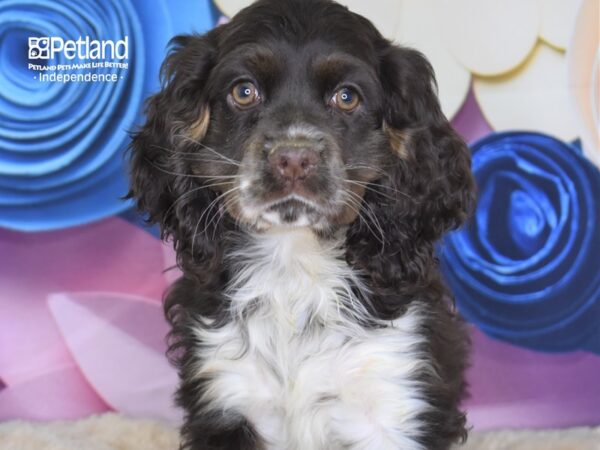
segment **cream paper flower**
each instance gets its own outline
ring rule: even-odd
[[[580,135],[582,139],[584,154],[600,168],[600,32],[599,28],[600,14],[600,3],[596,0],[584,0],[579,11],[574,32],[567,52],[569,84],[576,109],[576,117],[578,121]]]
[[[473,87],[477,101],[490,124],[497,130],[522,129],[541,131],[569,141],[578,137],[578,128],[573,109],[567,74],[567,60],[565,52],[570,37],[573,32],[575,19],[580,0],[436,0],[442,17],[441,26],[448,48],[457,59],[473,73]]]
[[[370,19],[385,36],[399,43],[422,51],[432,63],[438,80],[440,101],[446,115],[451,119],[463,104],[472,83],[477,100],[487,120],[495,130],[528,129],[544,132],[566,140],[574,140],[580,133],[573,107],[567,74],[566,49],[572,34],[580,0],[340,0],[342,4]],[[252,0],[214,0],[219,8],[230,17],[241,8],[250,4]]]

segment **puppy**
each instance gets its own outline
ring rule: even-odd
[[[162,69],[163,89],[149,100],[145,125],[134,135],[131,147],[131,196],[152,223],[160,223],[163,238],[172,240],[183,275],[170,289],[165,300],[166,316],[171,325],[170,354],[180,373],[177,402],[185,411],[181,449],[270,449],[293,450],[369,449],[442,450],[466,436],[464,414],[458,406],[464,391],[468,339],[438,272],[434,243],[446,232],[462,224],[474,203],[469,151],[440,110],[431,66],[419,52],[391,44],[364,18],[329,0],[260,0],[206,35],[177,36]]]

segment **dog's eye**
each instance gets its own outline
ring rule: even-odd
[[[360,98],[358,93],[353,89],[348,87],[344,87],[335,92],[331,100],[331,103],[338,108],[343,111],[348,112],[352,111],[357,108],[360,103]]]
[[[247,107],[251,106],[255,104],[259,101],[259,96],[258,91],[256,87],[253,83],[249,82],[242,82],[235,85],[231,93],[232,98],[235,103],[239,106],[243,107]]]

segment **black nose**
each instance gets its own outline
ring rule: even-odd
[[[319,158],[318,153],[312,149],[300,147],[281,147],[269,154],[268,161],[274,174],[286,181],[293,182],[307,178],[316,168]]]

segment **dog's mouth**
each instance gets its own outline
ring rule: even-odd
[[[296,226],[310,226],[315,224],[323,215],[319,206],[297,195],[293,194],[270,204],[266,205],[260,217],[271,225]]]

